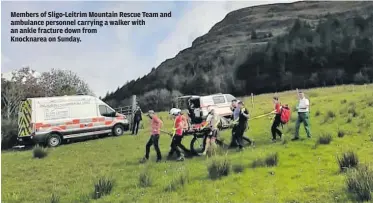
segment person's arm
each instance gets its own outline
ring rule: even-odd
[[[247,110],[245,108],[244,111],[241,112],[244,117],[249,118],[249,114]]]
[[[158,118],[157,117],[157,121],[159,125],[159,129],[162,129],[163,125],[163,121]]]

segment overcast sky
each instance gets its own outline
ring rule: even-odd
[[[282,1],[249,1],[229,2],[225,1],[215,2],[198,2],[194,1],[186,2],[159,1],[147,2],[96,2],[92,1],[38,2],[2,2],[1,13],[1,72],[6,73],[24,66],[28,66],[39,72],[47,71],[53,68],[73,70],[88,83],[97,96],[103,96],[109,91],[114,91],[118,86],[122,86],[125,82],[142,76],[148,73],[152,67],[156,67],[165,60],[173,57],[180,51],[191,46],[193,40],[209,31],[213,25],[222,20],[228,12],[242,8],[255,5],[290,1],[284,0]],[[119,11],[124,12],[172,12],[172,18],[146,18],[146,26],[123,26],[98,28],[98,33],[93,35],[81,34],[82,43],[10,43],[10,12],[40,12],[47,11],[68,12],[72,11],[93,12]]]

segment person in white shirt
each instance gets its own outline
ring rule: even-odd
[[[299,92],[298,94],[299,98],[299,102],[297,107],[298,113],[298,118],[296,122],[295,137],[291,140],[298,140],[299,138],[299,132],[300,124],[303,123],[305,128],[306,133],[308,138],[311,138],[310,126],[309,117],[309,106],[310,104],[308,99],[306,98],[305,97],[303,92]]]
[[[216,114],[214,109],[210,109],[209,115],[208,116],[206,120],[206,124],[202,127],[204,128],[208,128],[211,130],[208,134],[206,138],[205,148],[203,152],[199,155],[206,155],[206,154],[208,150],[211,146],[216,146],[215,143],[217,137],[218,131],[218,126],[220,122],[220,118],[219,115]]]

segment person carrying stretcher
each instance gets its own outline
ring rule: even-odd
[[[220,117],[216,114],[214,109],[211,109],[208,116],[206,120],[206,122],[202,128],[202,129],[207,128],[211,129],[210,130],[206,136],[206,141],[204,151],[199,155],[206,155],[207,152],[211,146],[217,147],[216,146],[216,142],[218,131],[218,126],[220,122]]]

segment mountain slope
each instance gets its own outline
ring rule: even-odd
[[[244,62],[248,54],[264,48],[268,41],[287,32],[298,18],[306,22],[312,27],[316,27],[319,21],[331,15],[341,19],[350,18],[357,15],[366,16],[370,14],[373,9],[373,2],[295,2],[297,3],[267,5],[244,8],[231,12],[220,22],[213,26],[207,34],[197,38],[192,44],[192,47],[182,50],[174,58],[166,60],[146,76],[135,81],[132,81],[116,91],[106,96],[105,101],[113,100],[120,101],[134,94],[141,95],[146,92],[156,89],[166,88],[169,90],[177,90],[187,94],[206,94],[218,91],[225,92],[231,92],[240,87],[240,83],[235,80],[234,69],[243,62]],[[201,83],[200,88],[195,87],[195,83]],[[205,88],[210,86],[214,88]],[[256,37],[252,37],[255,33]]]

